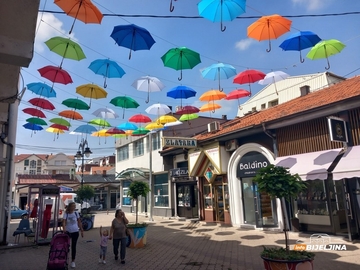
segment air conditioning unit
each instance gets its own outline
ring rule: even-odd
[[[233,151],[237,149],[238,148],[238,144],[237,140],[229,140],[231,141],[227,141],[225,144],[225,150],[228,151]]]
[[[214,122],[212,122],[208,124],[208,132],[212,132],[220,130],[220,123],[216,121]]]

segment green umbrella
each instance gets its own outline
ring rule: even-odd
[[[124,118],[125,109],[130,108],[136,108],[140,106],[135,100],[129,97],[125,96],[119,96],[114,98],[109,102],[112,104],[118,107],[124,108],[123,109],[123,120]]]
[[[178,80],[182,80],[182,70],[187,69],[191,69],[200,63],[201,63],[200,55],[196,52],[185,47],[181,47],[177,48],[173,48],[164,54],[161,58],[164,64],[164,66],[172,68],[176,70],[180,70],[181,74]]]
[[[25,120],[28,121],[26,122],[33,124],[40,125],[44,125],[44,126],[48,124],[44,121],[44,120],[37,117],[32,117]]]
[[[81,100],[72,98],[70,98],[63,101],[62,100],[62,104],[70,108],[74,108],[76,110],[89,110],[90,108],[88,104]]]
[[[66,120],[62,118],[53,118],[49,120],[51,122],[55,124],[57,124],[69,127],[71,126],[70,122],[69,122]]]
[[[45,43],[51,51],[55,52],[56,53],[64,58],[66,58],[79,61],[86,58],[86,57],[81,47],[75,42],[69,39],[57,36],[52,38],[45,42]]]
[[[137,130],[133,131],[131,135],[134,136],[141,136],[145,135],[151,131],[149,130],[148,130],[142,127],[138,128]]]
[[[179,119],[179,121],[189,121],[195,119],[199,117],[198,114],[194,113],[190,114],[183,114]]]
[[[88,122],[90,124],[97,125],[103,127],[111,127],[111,124],[104,119],[98,118],[97,119],[93,119]]]
[[[345,47],[345,44],[337,40],[333,39],[329,40],[324,40],[316,44],[309,52],[306,57],[312,60],[321,59],[322,59],[326,58],[328,66],[324,68],[327,70],[330,68],[330,64],[328,58],[329,57],[336,54],[341,52]]]

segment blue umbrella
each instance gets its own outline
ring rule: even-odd
[[[221,22],[221,30],[222,32],[226,30],[226,27],[223,28],[223,21],[231,21],[241,14],[245,13],[246,5],[246,0],[203,0],[198,3],[198,9],[199,15],[213,22]]]
[[[74,132],[86,134],[92,134],[92,133],[97,131],[97,129],[95,127],[88,124],[84,124],[86,125],[81,125],[74,130]]]
[[[34,131],[39,131],[44,129],[39,125],[31,123],[27,123],[23,125],[24,128]]]
[[[135,51],[140,50],[149,50],[155,42],[155,41],[151,35],[146,29],[133,24],[128,25],[123,25],[115,26],[110,36],[112,37],[119,46],[125,47],[130,49],[129,58],[131,58],[131,50]]]
[[[139,128],[136,125],[129,122],[125,122],[121,124],[116,127],[120,129],[123,130],[136,130]]]
[[[54,89],[51,88],[51,87],[44,83],[38,82],[34,83],[31,83],[27,84],[27,88],[32,92],[38,95],[49,98],[54,97],[56,97],[56,93]]]
[[[236,75],[236,69],[232,66],[228,64],[218,63],[210,66],[202,70],[201,73],[203,77],[208,79],[215,80],[219,80],[219,90],[222,91],[221,87],[220,86],[220,80],[223,79],[227,79]]]
[[[102,75],[105,77],[104,86],[105,89],[107,87],[106,82],[106,78],[121,78],[125,73],[125,71],[114,61],[112,61],[108,59],[97,59],[90,63],[89,67],[87,67],[95,73],[95,74]]]
[[[318,35],[310,31],[301,31],[296,33],[295,33],[288,36],[287,39],[282,42],[279,46],[281,48],[286,51],[299,51],[300,53],[300,59],[301,63],[305,62],[301,55],[301,50],[315,46],[317,43],[321,41],[321,40]]]
[[[186,86],[180,85],[181,86],[177,86],[171,89],[167,92],[167,96],[176,99],[181,99],[181,108],[182,106],[182,99],[185,99],[196,96],[196,92],[195,90],[191,88]]]

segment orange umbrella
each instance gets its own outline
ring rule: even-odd
[[[290,31],[292,21],[277,14],[268,16],[264,16],[259,19],[252,24],[247,28],[247,36],[254,39],[259,40],[257,41],[269,40],[269,49],[265,50],[270,53],[271,49],[271,44],[270,39],[276,39],[285,33]]]
[[[210,103],[206,104],[200,107],[200,112],[204,112],[209,111],[215,112],[216,109],[220,109],[222,107],[218,104],[214,103]]]
[[[66,14],[74,18],[76,18],[75,19],[73,23],[69,32],[70,35],[71,33],[73,28],[76,20],[77,19],[87,24],[88,23],[100,24],[102,20],[103,16],[103,15],[97,7],[89,0],[55,0],[54,3],[60,7]]]
[[[71,110],[64,110],[59,113],[59,117],[60,116],[74,120],[82,120],[83,118],[81,114],[75,111]]]
[[[210,90],[201,95],[199,99],[201,101],[209,101],[220,100],[226,97],[227,95],[223,92],[219,90]]]

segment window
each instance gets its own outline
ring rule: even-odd
[[[37,160],[37,166],[42,166],[42,160],[38,159],[40,160]]]
[[[117,149],[117,161],[120,161],[129,159],[129,145],[126,145]]]
[[[29,166],[29,160],[24,160],[24,166]]]
[[[256,112],[256,107],[252,107],[252,112]]]
[[[31,160],[30,163],[30,169],[36,168],[36,161],[35,160]]]
[[[268,107],[272,107],[278,105],[278,99],[271,101],[268,102]]]
[[[261,109],[266,109],[266,104],[264,103],[265,104],[261,104]]]
[[[152,135],[152,150],[156,150],[160,148],[161,146],[160,137],[160,133],[156,133]]]
[[[161,207],[168,207],[169,205],[169,191],[168,174],[166,173],[167,174],[155,175],[154,178],[154,202],[155,200],[154,206]]]
[[[122,205],[131,205],[131,198],[127,195],[128,193],[129,188],[131,181],[125,180],[123,180],[123,200]]]
[[[41,167],[37,167],[37,174],[41,174]]]
[[[36,170],[32,169],[30,169],[29,172],[30,175],[35,175],[36,174]]]
[[[145,140],[141,139],[140,140],[133,142],[133,156],[135,157],[139,156],[144,155],[144,141]]]
[[[66,161],[64,160],[56,160],[55,162],[55,166],[65,166],[66,165]]]

